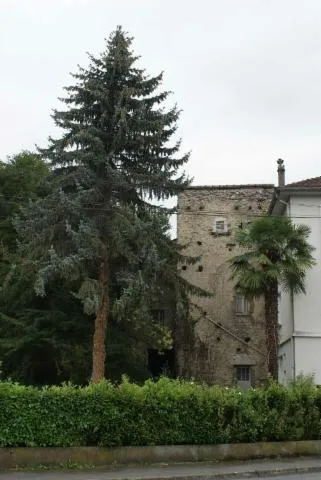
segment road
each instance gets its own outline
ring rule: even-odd
[[[24,472],[4,473],[0,474],[0,479],[3,480],[75,480],[116,480],[121,478],[125,480],[131,477],[124,477],[123,474],[119,477],[119,472],[114,472],[114,474],[101,472],[57,472]],[[316,473],[311,473],[293,474],[278,476],[273,476],[269,477],[263,476],[264,480],[320,480],[321,474],[320,472]],[[247,479],[252,478],[252,480],[262,480],[262,476],[258,477],[246,477]],[[245,477],[241,475],[240,477],[233,476],[233,480],[244,479]],[[170,480],[171,476],[165,477],[161,475],[162,480],[166,478]],[[209,480],[211,477],[204,475],[205,480]],[[190,476],[185,476],[183,480],[188,479]],[[148,477],[156,480],[157,477]],[[199,479],[202,477],[194,477],[195,478]],[[145,478],[140,476],[137,478]],[[176,480],[179,477],[175,477]],[[193,479],[192,475],[190,478]]]
[[[159,479],[166,480],[208,480],[217,478],[232,478],[234,480],[246,478],[272,480],[321,480],[321,459],[318,457],[304,457],[300,458],[266,459],[253,461],[233,462],[205,463],[173,464],[152,465],[119,467],[112,470],[103,469],[86,471],[85,470],[71,471],[27,471],[0,473],[0,480],[138,480],[136,479],[155,480]]]
[[[67,473],[53,472],[18,472],[16,473],[6,473],[0,474],[0,479],[3,480],[70,480],[103,480],[120,479],[116,476],[112,477],[101,472],[90,473],[74,472]],[[319,473],[288,475],[265,477],[264,475],[264,480],[320,480],[320,471]],[[250,477],[254,480],[262,480],[262,476],[258,477]],[[233,477],[234,480],[240,479],[244,479],[244,475],[240,477]],[[208,480],[210,477],[204,477]],[[188,480],[188,477],[184,478]],[[170,477],[167,478],[170,480]]]

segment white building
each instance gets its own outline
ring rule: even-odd
[[[280,292],[279,307],[279,321],[280,325],[279,338],[279,382],[285,384],[300,374],[309,375],[314,375],[315,383],[321,385],[321,177],[313,178],[286,185],[284,185],[284,170],[283,161],[279,160],[279,187],[276,188],[270,211],[274,215],[286,215],[291,217],[294,223],[308,225],[311,230],[309,242],[315,248],[313,255],[316,261],[316,265],[306,273],[306,294],[292,295],[283,291]]]

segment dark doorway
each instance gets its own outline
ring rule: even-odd
[[[174,349],[169,350],[159,351],[155,349],[148,349],[148,368],[153,378],[158,378],[162,375],[170,377],[174,377],[175,375],[174,369],[175,363]]]

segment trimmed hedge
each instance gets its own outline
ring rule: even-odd
[[[107,382],[82,388],[69,385],[39,389],[6,382],[0,383],[0,447],[20,446],[106,446],[196,444],[211,444],[268,441],[321,439],[321,391],[308,382],[302,382],[287,389],[274,383],[264,390],[254,390],[244,393],[236,389],[227,389],[162,378],[156,383],[148,380],[142,387],[125,380],[118,386]]]

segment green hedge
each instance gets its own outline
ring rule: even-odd
[[[142,387],[125,381],[116,386],[107,382],[82,388],[69,385],[39,389],[5,382],[0,383],[0,446],[97,446],[196,444],[208,444],[315,439],[320,439],[321,391],[306,381],[287,389],[275,384],[263,390],[251,390],[247,394],[235,389],[227,389],[162,378],[156,383],[148,380]]]

